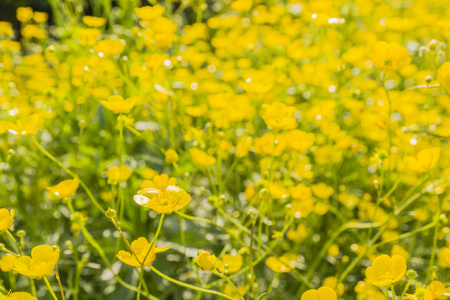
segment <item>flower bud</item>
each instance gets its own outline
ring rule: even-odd
[[[407,269],[406,276],[410,279],[415,279],[417,276],[417,272],[415,270],[411,269],[409,269],[408,271]]]
[[[116,211],[114,209],[108,208],[107,213],[106,211],[106,216],[109,218],[114,218],[116,215]]]
[[[27,233],[23,230],[18,230],[20,231],[16,231],[18,232],[16,233],[19,238],[23,238],[26,234]]]
[[[170,149],[165,152],[165,161],[170,164],[177,162],[179,159],[179,157],[176,151],[172,149]]]

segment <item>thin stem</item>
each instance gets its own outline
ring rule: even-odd
[[[43,276],[43,279],[48,289],[54,300],[58,300],[58,299],[53,290],[51,286],[49,281],[48,280],[46,276]]]
[[[410,285],[412,281],[412,279],[410,278],[407,283],[399,299],[399,300],[403,300],[404,297],[409,288]]]
[[[241,300],[245,300],[243,296],[241,294],[238,289],[230,279],[226,276],[214,270],[213,269],[212,273],[218,276],[226,281],[227,281],[228,285],[229,283],[237,293],[237,294]],[[252,299],[256,299],[255,297]]]
[[[58,284],[59,286],[62,299],[63,300],[65,300],[65,297],[61,281],[57,265],[55,265],[55,276],[58,282]]]
[[[392,283],[390,287],[392,294],[392,296],[393,300],[396,300],[397,298],[395,291],[394,286]]]
[[[216,295],[229,300],[235,300],[235,299],[229,296],[217,291],[201,288],[188,284],[185,283],[172,278],[162,273],[154,267],[150,265],[151,270],[161,277],[173,283],[186,288],[198,291],[202,293],[206,293]]]

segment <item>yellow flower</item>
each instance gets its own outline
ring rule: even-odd
[[[14,267],[16,261],[18,257],[13,255],[5,254],[7,255],[2,255],[0,259],[0,269],[4,272],[8,272],[15,268]]]
[[[217,260],[216,256],[214,254],[212,255],[207,251],[202,250],[198,252],[196,261],[198,265],[199,265],[201,269],[206,271],[210,271],[214,268],[215,268]]]
[[[148,188],[152,188],[157,189],[161,191],[165,191],[168,186],[176,185],[177,180],[173,177],[170,177],[166,174],[163,174],[159,175],[155,175],[152,180],[147,180],[143,181],[140,187],[141,191]]]
[[[443,251],[445,261],[449,264],[450,264],[450,248],[445,248],[444,253]]]
[[[117,40],[105,39],[107,40],[102,40],[97,43],[94,47],[95,52],[96,52],[102,57],[113,57],[123,52],[123,51],[125,47],[125,43],[120,41],[121,40]]]
[[[118,95],[113,95],[108,97],[107,101],[100,101],[103,106],[108,109],[117,114],[120,113],[129,113],[131,110],[136,104],[136,98],[128,98],[125,100],[122,96]]]
[[[367,268],[365,272],[366,276],[373,285],[380,286],[388,286],[402,279],[405,274],[406,270],[406,262],[405,258],[399,255],[395,255],[391,257],[388,255],[381,255],[373,259],[372,266]]]
[[[42,118],[41,120],[41,115],[40,113],[36,113],[31,115],[18,120],[17,120],[15,124],[10,124],[10,127],[9,132],[15,135],[26,136],[31,136],[36,135],[38,129],[41,124]]]
[[[307,291],[302,295],[301,300],[337,300],[337,295],[335,291],[329,287],[322,287],[317,290],[312,289]]]
[[[236,272],[241,269],[241,268],[243,264],[243,259],[242,255],[238,254],[237,254],[233,256],[230,254],[224,254],[220,259],[218,258],[216,263],[216,267],[220,272],[228,274],[228,273],[232,273]]]
[[[185,190],[175,185],[171,185],[162,191],[158,189],[154,188],[148,188],[138,191],[138,194],[134,196],[135,202],[140,205],[154,210],[159,214],[163,213],[170,214],[175,211],[179,210],[186,206],[191,200],[191,196],[187,194]]]
[[[446,87],[444,88],[450,89],[450,62],[446,62],[438,69],[437,74],[437,79],[441,86]]]
[[[170,149],[165,152],[165,161],[170,164],[177,162],[179,158],[177,152],[175,150],[171,149]]]
[[[90,27],[99,27],[103,26],[106,22],[106,20],[107,19],[98,17],[90,16],[84,16],[82,19],[83,23]]]
[[[236,0],[231,3],[231,9],[241,13],[249,11],[252,7],[253,3],[253,0]]]
[[[16,13],[16,18],[21,22],[26,22],[31,20],[33,16],[33,11],[31,7],[18,7]]]
[[[253,141],[252,137],[251,137],[244,135],[239,140],[236,146],[236,156],[240,158],[241,158],[247,155],[252,147]]]
[[[12,208],[9,212],[6,208],[2,208],[1,210],[0,208],[0,233],[1,233],[10,228],[11,228],[14,219],[15,213],[15,212]]]
[[[415,156],[408,156],[406,159],[406,165],[412,170],[418,173],[423,173],[433,168],[437,163],[440,157],[441,149],[440,147],[434,147],[432,148],[425,149],[421,151]]]
[[[33,20],[37,23],[43,23],[47,21],[49,16],[48,17],[48,13],[44,12],[34,12],[33,16]]]
[[[145,260],[144,266],[150,266],[153,261],[154,261],[156,257],[156,253],[168,250],[170,246],[162,247],[155,247],[154,243],[151,250],[149,254],[151,244],[143,237],[141,237],[131,243],[131,247],[136,256],[129,252],[121,250],[116,257],[126,264],[139,268],[140,268],[143,261]],[[146,259],[145,258],[148,252],[149,253]]]
[[[31,256],[23,256],[19,257],[16,261],[14,270],[19,273],[30,278],[37,279],[41,278],[44,276],[51,276],[54,272],[54,268],[58,261],[60,256],[60,252],[59,248],[54,249],[53,247],[46,245],[41,245],[33,248],[31,252]]]
[[[79,186],[79,180],[76,178],[73,179],[65,180],[54,186],[48,187],[47,188],[48,191],[52,194],[59,198],[63,198],[70,197],[74,195]]]
[[[124,165],[120,166],[122,167],[115,166],[110,168],[105,172],[109,180],[113,183],[123,182],[129,179],[132,174],[131,170],[128,166]]]
[[[297,125],[297,121],[294,116],[298,110],[292,106],[287,106],[285,103],[275,102],[271,104],[263,104],[262,109],[263,107],[262,117],[266,124],[269,129],[280,130],[294,129]]]
[[[210,166],[216,163],[216,161],[215,157],[212,156],[201,150],[194,148],[189,149],[189,151],[192,158],[195,163],[201,166]]]
[[[159,5],[156,5],[152,6],[144,6],[139,8],[135,8],[135,11],[139,18],[143,20],[150,21],[162,16],[165,10],[164,6]]]
[[[309,149],[314,143],[315,139],[315,135],[312,133],[307,133],[303,131],[299,130],[293,130],[291,131],[285,135],[289,147],[296,151],[300,151],[301,152]]]
[[[7,299],[10,300],[37,300],[37,298],[28,293],[24,292],[15,292],[11,294],[10,294]]]
[[[285,273],[289,272],[296,267],[296,262],[294,261],[298,258],[294,255],[286,254],[278,258],[274,256],[272,256],[268,257],[265,263],[269,268],[275,272],[280,273]]]
[[[428,285],[424,296],[424,300],[434,300],[444,295],[446,290],[444,285],[439,281],[434,281]]]
[[[373,48],[373,51],[371,55],[371,59],[376,67],[383,71],[397,71],[405,67],[410,64],[411,60],[405,47],[397,43],[389,43],[382,41],[376,43]]]

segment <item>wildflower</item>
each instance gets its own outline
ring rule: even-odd
[[[371,55],[371,59],[376,67],[383,71],[397,71],[405,67],[410,64],[411,60],[405,47],[397,43],[388,43],[384,41],[376,43],[373,48],[373,51]]]
[[[285,103],[275,102],[271,104],[263,104],[262,108],[263,108],[262,118],[263,118],[266,124],[269,129],[280,130],[294,129],[297,125],[297,121],[294,116],[297,111],[295,107],[291,106],[287,106]]]
[[[216,163],[216,161],[215,157],[212,156],[201,150],[194,148],[192,148],[188,150],[194,162],[201,166],[206,166],[204,167],[210,166]]]
[[[19,273],[30,278],[36,279],[40,279],[44,276],[51,276],[54,272],[54,268],[60,257],[60,252],[59,248],[54,249],[53,247],[46,245],[41,245],[33,248],[31,252],[31,256],[23,256],[19,257],[16,261],[14,270]]]
[[[131,243],[131,249],[133,250],[134,254],[126,251],[120,250],[116,257],[126,264],[139,268],[141,267],[143,261],[145,260],[144,266],[150,266],[156,258],[156,253],[168,250],[170,246],[160,247],[155,247],[154,242],[150,251],[151,242],[150,244],[145,237],[141,237]],[[149,253],[147,257],[145,256]]]
[[[7,255],[2,255],[0,258],[0,269],[4,272],[8,272],[14,269],[14,266],[17,259],[17,256],[6,254]]]
[[[225,273],[225,274],[237,272],[239,270],[240,270],[243,264],[243,259],[242,255],[238,254],[237,254],[233,256],[230,254],[225,254],[221,256],[223,257],[217,259],[216,267],[221,273]]]
[[[11,228],[14,219],[15,213],[15,212],[12,208],[9,212],[6,208],[2,208],[1,210],[0,208],[0,233],[2,233],[6,230]]]
[[[125,45],[123,41],[117,40],[106,39],[106,40],[99,41],[94,47],[94,50],[102,57],[113,57],[123,52]]]
[[[33,20],[37,23],[45,23],[48,19],[48,13],[44,12],[34,12],[33,15]]]
[[[7,295],[6,296],[1,293],[0,294],[0,299],[11,300],[37,300],[37,298],[28,293],[24,292],[15,292]],[[6,298],[3,298],[4,297]]]
[[[135,202],[140,205],[154,210],[159,214],[163,213],[170,214],[175,211],[179,210],[186,206],[191,200],[191,196],[187,194],[185,190],[175,185],[170,185],[164,191],[154,188],[148,188],[138,191],[138,194],[134,196]]]
[[[83,23],[90,27],[100,27],[106,24],[106,20],[107,19],[98,17],[90,16],[84,16],[82,19]]]
[[[278,258],[274,256],[272,256],[268,257],[265,263],[269,268],[275,272],[280,273],[285,273],[289,272],[296,267],[296,263],[297,257],[298,256],[290,254],[286,254]]]
[[[450,248],[444,248],[445,250],[443,252],[445,261],[449,264],[450,264]]]
[[[372,266],[366,269],[366,276],[370,281],[373,285],[380,286],[388,286],[402,279],[405,274],[406,270],[406,261],[404,257],[397,255],[392,256],[392,258],[388,255],[381,255],[373,259]]]
[[[75,193],[79,186],[79,180],[76,178],[73,179],[65,180],[54,186],[48,187],[47,188],[47,189],[51,194],[57,196],[55,197],[61,198],[72,197]]]
[[[250,149],[252,146],[253,140],[251,137],[244,135],[239,140],[236,146],[236,156],[240,158],[244,157],[245,156],[249,153]]]
[[[110,168],[105,172],[109,180],[113,183],[123,182],[128,180],[132,174],[131,170],[128,166],[124,165],[120,166],[122,167],[115,166]]]
[[[425,149],[421,151],[415,156],[408,156],[406,159],[406,163],[409,168],[414,171],[418,173],[423,173],[427,171],[432,169],[437,163],[440,157],[441,149],[440,147],[434,147],[432,148]]]
[[[122,96],[118,95],[113,95],[108,97],[109,98],[105,101],[100,101],[103,106],[108,109],[117,114],[122,113],[129,113],[136,103],[136,99],[134,98],[129,98],[125,100]]]
[[[166,174],[163,174],[159,175],[155,175],[152,180],[147,180],[143,181],[140,187],[141,191],[148,188],[152,188],[157,189],[161,191],[165,191],[168,186],[176,185],[177,181],[175,177],[170,177]]]
[[[209,271],[213,270],[215,268],[217,261],[217,259],[215,255],[211,255],[210,252],[201,250],[201,251],[198,252],[196,261],[202,270]]]
[[[10,124],[10,127],[9,132],[15,135],[24,136],[32,136],[36,135],[38,129],[42,121],[40,113],[36,113],[29,116],[17,120],[15,124]]]
[[[170,149],[165,152],[165,161],[170,164],[175,163],[177,162],[179,158],[177,152],[175,150],[171,149]]]
[[[332,289],[328,287],[324,286],[325,287],[322,287],[317,290],[312,289],[307,291],[302,295],[301,300],[337,300],[337,296],[336,292]]]
[[[33,11],[31,7],[19,7],[18,9],[17,7],[16,16],[17,20],[18,20],[23,23],[27,22],[31,20],[33,16]]]
[[[438,69],[437,74],[437,79],[441,86],[446,87],[444,88],[450,89],[450,62],[446,62]]]
[[[314,143],[315,139],[315,135],[312,133],[307,133],[303,131],[299,130],[293,130],[286,134],[286,136],[289,147],[296,151],[305,151],[311,147]]]
[[[155,5],[153,6],[144,6],[139,8],[135,8],[135,11],[139,18],[146,21],[150,21],[160,17],[162,16],[165,10],[164,6],[159,5]]]

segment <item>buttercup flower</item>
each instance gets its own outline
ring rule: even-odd
[[[58,261],[60,256],[60,252],[59,248],[54,249],[53,247],[46,245],[41,245],[33,248],[31,252],[31,256],[23,256],[19,257],[16,261],[14,270],[19,273],[30,278],[37,279],[41,278],[44,276],[51,276],[54,272],[54,268]]]
[[[384,41],[376,43],[373,48],[371,59],[376,67],[383,71],[397,71],[405,67],[410,64],[411,60],[405,47],[397,43],[388,43]]]
[[[5,254],[7,255],[2,255],[0,258],[0,269],[4,272],[8,272],[15,268],[14,267],[16,261],[18,257],[13,255]]]
[[[105,18],[101,18],[92,16],[84,16],[82,19],[83,23],[90,27],[100,27],[107,23]]]
[[[0,233],[4,232],[5,230],[10,229],[14,220],[15,212],[12,208],[9,212],[7,209],[3,208],[1,209],[0,210]]]
[[[17,7],[16,17],[20,22],[24,22],[23,23],[31,20],[33,16],[33,11],[31,7],[19,7],[18,9]]]
[[[152,180],[147,180],[143,181],[140,187],[141,191],[148,188],[152,188],[157,189],[161,191],[165,191],[167,187],[172,185],[176,185],[177,181],[175,177],[170,177],[166,174],[163,174],[159,175],[155,175]]]
[[[294,129],[297,125],[297,121],[294,116],[298,110],[292,106],[287,106],[285,103],[275,102],[271,104],[263,104],[262,109],[263,107],[262,117],[266,124],[269,129],[280,130]]]
[[[371,267],[367,268],[365,272],[366,276],[373,285],[380,286],[388,286],[402,279],[405,274],[406,270],[406,262],[405,258],[399,255],[395,255],[391,257],[388,255],[380,255],[373,260]]]
[[[444,88],[450,89],[450,62],[446,62],[438,69],[437,74],[437,79],[441,86],[446,87]]]
[[[164,6],[159,5],[156,5],[152,6],[145,6],[137,8],[135,8],[135,11],[139,18],[143,20],[150,21],[162,16],[165,10]]]
[[[48,191],[53,195],[59,198],[61,198],[72,197],[75,193],[79,186],[79,180],[76,178],[73,179],[65,180],[54,186],[48,187],[47,188]]]
[[[284,255],[278,258],[274,256],[271,256],[267,258],[266,262],[265,262],[268,267],[275,272],[280,273],[284,273],[289,272],[294,268],[296,264],[289,255]]]
[[[445,286],[439,281],[434,281],[428,285],[424,297],[425,295],[424,300],[434,300],[444,295],[446,290]]]
[[[312,289],[307,291],[302,295],[301,300],[337,300],[337,296],[336,292],[332,289],[328,287],[322,287],[317,290]]]
[[[441,151],[441,147],[434,147],[432,148],[424,149],[417,154],[417,156],[407,156],[406,161],[407,167],[414,171],[418,173],[423,173],[431,169],[436,165],[439,160]]]
[[[230,254],[223,254],[220,259],[218,258],[216,263],[216,267],[220,272],[225,274],[232,273],[239,271],[242,267],[243,263],[243,259],[242,255],[238,254],[234,255],[234,256]]]
[[[165,161],[170,164],[171,163],[177,162],[179,158],[177,152],[175,150],[171,149],[170,149],[166,151],[165,156]]]
[[[124,48],[125,48],[125,44],[119,40],[115,40],[108,39],[100,41],[94,46],[94,50],[102,57],[113,57],[123,52]]]
[[[115,166],[110,168],[105,172],[109,180],[110,180],[114,183],[127,181],[130,177],[132,173],[131,169],[128,166],[124,165],[120,166],[122,167]]]
[[[163,213],[170,214],[175,211],[179,210],[186,206],[191,200],[191,196],[187,194],[185,190],[175,185],[171,185],[162,191],[158,189],[154,188],[148,188],[138,191],[138,194],[133,197],[136,203],[145,207],[155,210],[159,214]]]
[[[199,265],[201,269],[206,271],[210,271],[215,268],[217,261],[217,259],[215,255],[214,254],[212,255],[207,251],[202,250],[198,252],[196,261],[198,265]]]
[[[36,113],[29,116],[20,119],[15,122],[17,123],[11,123],[10,126],[9,132],[15,135],[26,136],[31,136],[36,135],[37,131],[38,130],[40,126],[42,121],[41,115],[40,113]]]
[[[443,251],[445,261],[449,264],[450,264],[450,248],[445,248],[444,253]]]
[[[141,267],[141,265],[150,249],[151,243],[148,242],[146,238],[141,237],[131,243],[131,247],[136,256],[129,252],[120,250],[116,257],[126,264],[139,268]],[[156,259],[156,253],[168,250],[170,246],[162,247],[156,247],[153,244],[152,248],[145,261],[144,266],[150,266],[152,262]]]
[[[4,294],[0,293],[0,299],[3,300],[37,300],[37,298],[28,293],[24,292],[16,292],[6,295],[2,295]]]
[[[210,166],[216,163],[216,158],[210,155],[205,152],[195,148],[191,148],[190,150],[189,148],[189,154],[190,152],[192,158],[195,163],[201,166]]]
[[[113,95],[108,97],[107,101],[100,101],[103,106],[108,109],[117,114],[122,113],[129,113],[131,110],[136,104],[136,98],[129,98],[125,100],[122,96],[118,95]]]

